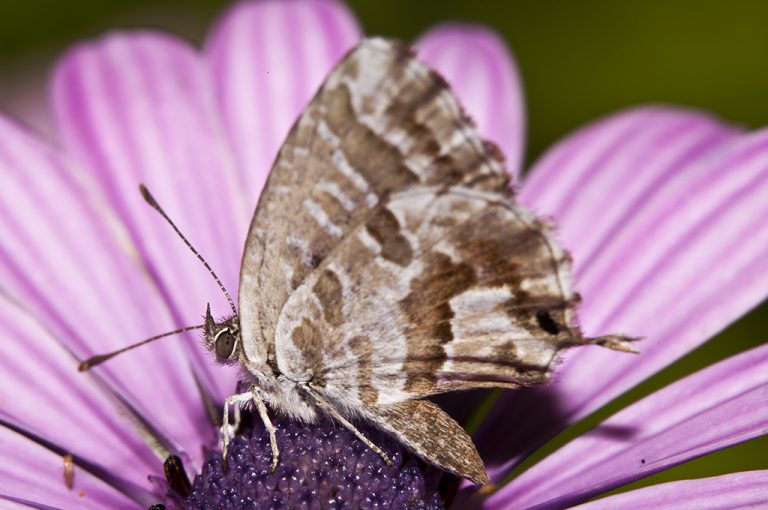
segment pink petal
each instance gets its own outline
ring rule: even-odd
[[[166,329],[172,321],[166,305],[148,279],[119,222],[102,202],[92,200],[77,180],[83,178],[74,167],[52,150],[4,119],[0,118],[0,233],[0,284],[4,294],[19,303],[45,325],[52,335],[80,358],[114,349]],[[201,442],[211,439],[212,429],[203,419],[204,412],[194,380],[185,360],[186,352],[198,346],[176,339],[157,343],[115,359],[98,370],[147,416],[198,456]],[[29,334],[30,345],[22,345],[26,333],[20,331],[8,339],[3,349],[10,349],[3,390],[19,401],[15,404],[3,404],[22,422],[38,426],[41,433],[63,434],[68,431],[53,430],[63,418],[58,416],[69,408],[69,397],[87,376],[77,373],[75,359],[65,360],[51,348],[49,357],[48,339],[42,335]],[[62,377],[57,397],[42,403],[29,386],[35,377],[43,377],[44,372],[27,373],[27,367],[49,367]],[[85,419],[94,412],[94,420],[116,412],[111,405],[104,408],[96,400],[88,405],[89,396],[80,394],[81,405],[90,406],[90,413],[76,419]],[[4,321],[9,329],[21,321],[13,311],[6,313]],[[103,448],[112,439],[94,431]],[[143,466],[150,461],[141,454]],[[117,455],[121,456],[120,447],[114,447]]]
[[[206,45],[218,105],[222,111],[226,129],[232,141],[243,184],[246,203],[253,208],[279,149],[294,122],[333,66],[362,36],[354,18],[344,6],[334,1],[301,0],[289,2],[273,1],[239,2],[224,16],[210,35]]]
[[[508,504],[524,507],[539,505],[562,507],[572,505],[654,473],[706,454],[765,434],[768,429],[768,345],[738,355],[700,371],[657,392],[618,413],[589,432],[571,442],[521,475],[504,487],[488,501],[489,506]]]
[[[569,423],[583,417],[703,342],[762,300],[768,287],[768,231],[759,227],[768,207],[768,132],[735,138],[730,130],[705,117],[689,113],[644,108],[595,125],[557,147],[537,168],[551,177],[549,185],[533,182],[523,190],[523,199],[529,204],[544,203],[544,212],[556,214],[566,246],[573,250],[577,276],[576,288],[585,296],[580,315],[585,332],[590,335],[621,332],[648,338],[638,345],[642,353],[636,357],[594,348],[572,351],[556,377],[556,382],[549,388],[506,395],[496,406],[498,415],[512,407],[525,414],[526,420],[499,419],[491,428],[512,438],[505,453],[509,467]],[[593,207],[569,197],[587,192]],[[571,187],[571,194],[556,191],[560,186]],[[495,437],[488,428],[477,437]],[[557,206],[558,200],[571,204],[566,207]],[[563,164],[562,177],[554,170]],[[584,174],[575,181],[571,173]]]
[[[161,465],[148,446],[144,444],[125,418],[118,413],[113,402],[99,389],[92,378],[76,372],[76,359],[36,321],[22,309],[5,299],[0,298],[0,328],[8,340],[0,343],[0,369],[4,375],[3,383],[0,387],[0,399],[3,403],[1,414],[4,419],[26,430],[31,430],[57,444],[65,445],[80,456],[99,463],[114,472],[119,472],[138,485],[146,485],[146,474],[161,472]]]
[[[62,457],[22,437],[10,430],[0,427],[0,449],[3,453],[3,461],[0,465],[0,504],[3,508],[23,508],[25,505],[12,506],[4,500],[9,497],[18,501],[37,502],[62,508],[102,509],[106,508],[117,509],[136,508],[137,502],[133,501],[81,468],[75,467],[73,485],[71,491],[64,483],[64,461]]]
[[[485,28],[460,25],[442,25],[427,32],[414,44],[420,58],[437,70],[447,79],[466,111],[475,122],[481,135],[498,145],[506,157],[507,169],[515,178],[520,174],[524,153],[526,115],[523,88],[515,60],[505,43],[499,35]]]
[[[171,308],[172,319],[151,332],[156,334],[181,326],[199,324],[208,301],[216,315],[227,313],[230,308],[212,278],[157,213],[145,204],[137,190],[139,183],[145,183],[184,233],[218,273],[226,287],[236,294],[241,253],[252,205],[245,203],[226,137],[220,123],[211,85],[202,59],[186,43],[162,34],[137,32],[109,35],[98,41],[76,47],[62,58],[55,70],[52,82],[52,97],[55,116],[65,149],[72,154],[126,226],[126,241],[133,244],[164,299]],[[209,356],[193,343],[200,335],[186,335],[189,355],[203,384],[219,397],[234,390],[234,372],[212,368]],[[122,343],[132,338],[119,334]],[[218,386],[210,379],[213,372]]]
[[[575,507],[580,510],[591,510],[625,508],[653,508],[659,510],[674,510],[682,508],[694,508],[698,510],[725,510],[737,508],[768,508],[768,470],[736,473],[708,478],[671,482],[643,488],[594,501]]]
[[[531,169],[521,192],[521,200],[541,214],[555,216],[560,232],[561,241],[570,249],[579,274],[602,247],[600,243],[612,237],[659,186],[682,168],[736,136],[736,130],[698,112],[656,107],[644,107],[619,113],[594,123],[569,136],[549,150]]]

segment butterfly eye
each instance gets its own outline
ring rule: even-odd
[[[227,360],[231,356],[235,346],[235,339],[233,335],[227,331],[223,331],[216,339],[215,352],[217,359],[222,361]]]

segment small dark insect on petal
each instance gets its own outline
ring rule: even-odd
[[[541,310],[536,313],[536,319],[539,326],[546,332],[556,336],[560,331],[560,327],[547,310]]]
[[[164,462],[163,466],[165,475],[170,487],[180,496],[185,497],[188,495],[191,489],[191,483],[183,465],[182,460],[177,456],[171,454]]]

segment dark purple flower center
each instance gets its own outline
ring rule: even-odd
[[[212,453],[205,463],[201,474],[196,477],[183,507],[190,509],[345,509],[362,508],[415,509],[443,509],[437,485],[441,472],[425,465],[393,439],[372,427],[359,424],[360,430],[375,444],[382,448],[393,462],[391,467],[343,427],[327,422],[311,425],[299,423],[283,417],[274,420],[280,452],[279,463],[274,473],[269,472],[272,455],[267,432],[259,422],[235,437],[229,447],[226,472],[219,453]]]

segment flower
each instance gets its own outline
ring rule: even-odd
[[[378,455],[354,437],[350,430],[326,425],[308,425],[282,418],[276,422],[281,460],[274,473],[270,472],[271,452],[268,435],[262,426],[254,425],[251,434],[239,434],[230,446],[227,467],[223,468],[219,452],[210,455],[184,503],[186,508],[319,508],[337,509],[366,507],[403,508],[437,510],[443,508],[436,481],[437,470],[429,470],[427,476],[416,458],[408,453],[396,440],[370,426],[363,428],[366,437],[385,450],[394,465],[388,468]]]
[[[55,144],[48,144],[19,124],[0,117],[0,265],[3,383],[0,392],[0,439],[6,460],[0,468],[0,498],[27,504],[85,508],[130,508],[155,502],[164,486],[161,460],[175,454],[196,473],[217,437],[210,414],[235,385],[236,372],[212,366],[191,335],[137,350],[85,375],[75,372],[75,359],[121,347],[128,341],[197,322],[207,300],[215,311],[228,309],[215,284],[135,192],[138,183],[145,182],[231,290],[236,287],[242,241],[271,161],[291,123],[336,60],[359,39],[361,33],[352,16],[337,2],[263,2],[236,4],[214,28],[200,53],[175,37],[151,32],[114,33],[72,49],[56,66],[51,83],[51,106],[58,128]],[[768,426],[768,347],[759,347],[702,370],[626,408],[504,485],[504,475],[546,440],[692,349],[765,298],[768,281],[768,200],[768,131],[745,133],[703,113],[668,107],[641,107],[597,121],[556,145],[520,179],[524,124],[522,92],[512,58],[498,38],[487,30],[454,25],[437,27],[415,42],[421,56],[444,74],[483,133],[506,153],[509,170],[518,177],[521,201],[540,213],[555,217],[563,244],[573,253],[577,287],[585,297],[579,314],[586,334],[622,331],[645,337],[639,357],[585,347],[566,356],[553,386],[503,394],[474,435],[497,486],[485,501],[465,485],[455,504],[488,508],[566,507],[692,458],[765,434]],[[766,504],[767,470],[650,487],[586,504],[586,508],[631,505],[637,501],[697,505],[710,496],[744,505]],[[62,472],[73,474],[72,489]]]

